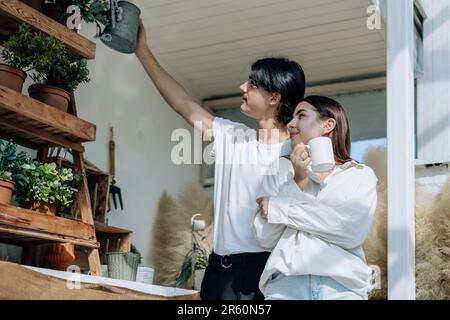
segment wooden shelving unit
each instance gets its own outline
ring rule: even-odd
[[[0,13],[7,15],[15,20],[17,24],[8,23],[5,27],[0,25],[0,34],[2,38],[6,38],[9,35],[17,31],[17,26],[21,23],[25,23],[36,29],[41,31],[63,42],[66,46],[86,59],[95,59],[96,46],[95,43],[85,38],[52,19],[40,12],[28,6],[22,2],[17,0],[0,0]]]
[[[35,149],[57,146],[61,146],[81,152],[85,150],[80,143],[94,141],[96,134],[96,126],[73,115],[62,112],[57,109],[0,85],[0,123],[1,127],[0,137],[7,139],[12,138],[19,142],[23,145],[30,148]]]
[[[48,154],[48,147],[60,146],[72,149],[73,163],[75,173],[83,175],[83,179],[76,197],[80,221],[53,216],[44,215],[33,211],[9,205],[0,205],[0,242],[23,246],[25,252],[30,252],[35,245],[58,242],[63,243],[72,243],[86,249],[90,273],[97,275],[101,274],[99,251],[100,244],[97,240],[92,212],[83,154],[84,148],[81,143],[95,141],[96,133],[96,126],[77,117],[74,97],[72,96],[70,109],[72,114],[62,112],[53,107],[40,102],[0,85],[0,138],[13,140],[17,143],[30,148],[38,150],[38,160],[44,162]],[[93,59],[95,55],[95,44],[23,3],[17,0],[0,0],[0,14],[6,14],[15,20],[18,24],[24,22],[41,31],[63,42],[72,50],[87,59]],[[9,32],[15,32],[11,25],[3,29],[0,24],[0,36],[7,36]]]

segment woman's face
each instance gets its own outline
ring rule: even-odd
[[[293,119],[289,122],[288,127],[290,134],[291,140],[296,140],[305,144],[308,144],[309,141],[314,138],[324,136],[331,132],[334,128],[336,123],[334,119],[320,120],[319,115],[316,110],[312,105],[305,101],[303,101],[297,106],[295,110]]]

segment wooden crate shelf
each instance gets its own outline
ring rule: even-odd
[[[130,252],[131,247],[133,232],[125,229],[111,226],[96,221],[94,224],[95,225],[96,237],[100,244],[99,252],[100,260],[102,264],[106,264],[106,252]],[[77,259],[72,263],[77,265],[84,271],[88,270],[89,266],[87,262],[87,257],[84,249],[80,247],[76,248],[76,253]]]
[[[129,252],[131,248],[133,232],[132,231],[121,228],[106,225],[106,224],[96,221],[95,226],[97,241],[99,241],[101,245],[99,251],[100,259],[104,265],[106,262],[106,252]]]
[[[26,96],[0,85],[0,137],[6,139],[12,139],[25,146],[34,149],[56,146],[61,146],[73,149],[77,151],[84,152],[81,142],[86,142],[95,141],[96,135],[96,126],[93,124]]]
[[[77,117],[75,99],[72,93],[68,113],[64,112],[0,85],[0,138],[13,140],[20,145],[38,150],[37,160],[43,162],[47,156],[49,147],[58,146],[67,148],[72,150],[75,173],[83,177],[82,182],[76,195],[76,201],[81,222],[54,216],[43,215],[33,211],[8,205],[0,205],[0,242],[19,245],[24,247],[24,261],[30,261],[37,245],[55,242],[60,243],[71,243],[84,248],[87,256],[89,271],[96,276],[101,274],[99,251],[100,244],[97,242],[90,200],[83,155],[84,149],[81,143],[95,141],[96,131],[96,126]],[[6,17],[6,22],[0,25],[0,42],[17,32],[19,23],[25,23],[64,43],[68,49],[87,59],[94,59],[96,47],[94,43],[18,0],[0,0],[0,17]]]
[[[55,242],[67,242],[86,247],[95,248],[99,248],[99,244],[96,240],[94,227],[92,225],[78,221],[63,218],[55,216],[44,215],[30,210],[17,207],[10,205],[0,204],[0,242],[18,245],[31,244],[39,244]]]
[[[0,12],[9,16],[14,19],[17,23],[16,25],[9,23],[4,26],[0,26],[0,34],[3,39],[16,32],[18,24],[25,23],[37,30],[41,31],[61,41],[71,50],[86,59],[94,59],[96,51],[96,44],[73,31],[69,29],[65,26],[57,22],[40,12],[17,0],[0,0]]]

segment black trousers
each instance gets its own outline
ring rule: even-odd
[[[264,296],[259,289],[258,284],[268,258],[270,254],[269,252],[261,252],[259,253],[244,253],[225,256],[220,256],[214,253],[210,255],[208,263],[202,283],[200,294],[202,300],[264,300]]]

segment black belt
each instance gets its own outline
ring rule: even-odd
[[[222,267],[226,269],[230,268],[233,265],[244,264],[254,262],[266,262],[271,252],[259,252],[257,253],[244,253],[234,254],[222,256],[212,253],[209,257],[208,262],[210,266],[218,267]]]

